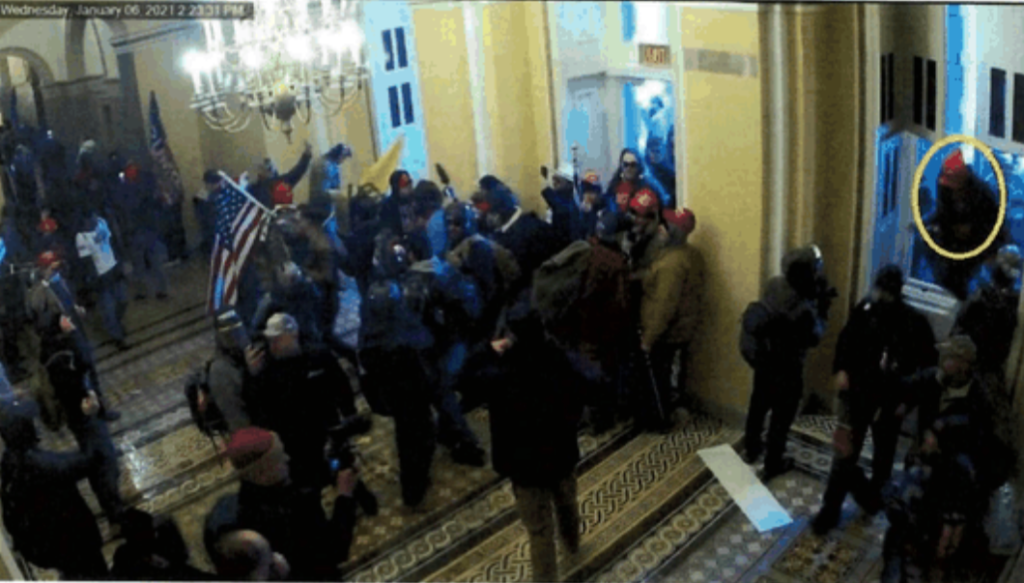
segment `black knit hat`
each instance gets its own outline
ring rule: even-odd
[[[875,277],[874,286],[880,290],[890,294],[897,298],[901,297],[904,281],[902,269],[898,266],[893,264],[888,264],[881,268]]]

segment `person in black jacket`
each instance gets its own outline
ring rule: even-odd
[[[484,194],[483,222],[488,225],[491,239],[512,253],[520,267],[520,279],[512,287],[512,296],[515,297],[519,291],[530,286],[534,271],[544,262],[560,251],[558,238],[553,228],[532,212],[523,211],[515,195],[506,187],[499,185]]]
[[[795,419],[803,391],[803,369],[807,351],[818,345],[824,333],[831,295],[820,290],[829,288],[824,281],[823,263],[819,249],[814,244],[788,252],[782,259],[782,276],[776,276],[769,280],[761,300],[770,316],[758,326],[757,335],[767,349],[754,368],[754,383],[745,430],[745,461],[752,465],[765,450],[762,434],[766,416],[771,412],[771,424],[768,433],[763,479],[767,481],[793,468],[792,460],[784,457],[789,429]]]
[[[255,346],[250,349],[247,357],[251,371],[256,371],[253,380],[243,388],[245,407],[253,425],[271,430],[279,435],[290,459],[290,476],[298,487],[320,490],[330,481],[329,469],[324,453],[330,429],[342,423],[342,415],[349,417],[357,414],[353,395],[347,376],[331,353],[322,349],[304,349],[300,343],[300,331],[297,321],[287,313],[277,313],[270,317],[263,333],[266,339],[266,348]]]
[[[56,397],[66,415],[67,425],[81,449],[95,452],[89,474],[89,484],[110,521],[117,522],[125,506],[119,491],[120,470],[117,460],[117,449],[112,440],[107,422],[97,416],[100,406],[99,397],[91,385],[88,366],[74,341],[64,335],[55,334],[44,337],[41,347],[41,359]]]
[[[558,570],[555,546],[555,524],[567,551],[574,554],[580,546],[579,515],[575,469],[580,459],[576,432],[584,409],[581,386],[565,353],[546,339],[539,317],[520,301],[506,316],[508,333],[492,344],[499,356],[499,372],[493,380],[488,391],[494,470],[512,481],[519,512],[529,534],[533,581],[558,581]]]
[[[369,190],[362,189],[351,200],[349,204],[349,212],[351,227],[349,234],[343,237],[343,242],[348,253],[347,264],[344,271],[356,279],[359,285],[360,293],[365,295],[368,286],[373,272],[373,259],[375,248],[375,238],[381,230],[380,213],[381,205]]]
[[[358,480],[355,468],[348,468],[338,472],[338,494],[331,519],[325,517],[321,504],[321,491],[298,488],[291,480],[287,453],[278,434],[256,427],[250,427],[234,432],[224,452],[242,479],[238,493],[220,498],[208,516],[204,528],[204,544],[219,573],[229,577],[238,577],[239,573],[232,568],[232,557],[223,548],[237,531],[254,531],[265,537],[273,549],[284,556],[295,580],[339,580],[338,566],[347,559],[356,518],[354,494]]]
[[[400,209],[403,203],[407,203],[412,197],[414,190],[414,184],[410,175],[407,171],[399,169],[394,171],[389,178],[390,192],[381,204],[379,213],[381,229],[387,229],[396,234],[404,234]]]
[[[436,426],[432,410],[435,394],[430,382],[430,366],[424,353],[434,347],[435,340],[424,320],[426,298],[409,274],[411,259],[400,238],[387,229],[377,236],[374,263],[375,274],[363,298],[360,337],[361,346],[360,359],[366,371],[364,378],[367,391],[374,393],[395,421],[395,438],[398,451],[400,480],[404,505],[415,508],[425,499],[430,483],[430,470],[436,447]]]
[[[293,168],[284,174],[279,174],[273,161],[269,158],[264,159],[257,167],[255,173],[255,183],[248,185],[247,189],[260,203],[269,208],[273,208],[273,192],[277,186],[283,184],[290,188],[294,188],[301,180],[309,168],[312,158],[312,145],[306,141],[304,150],[299,160]]]
[[[869,513],[876,513],[882,506],[881,492],[891,476],[899,430],[903,420],[897,380],[935,364],[934,335],[926,318],[902,301],[903,273],[897,265],[887,265],[878,272],[871,295],[856,306],[839,337],[834,364],[839,407],[839,426],[835,432],[833,464],[822,507],[814,523],[815,531],[822,535],[837,524],[847,492],[852,492],[855,499]],[[858,463],[868,428],[873,438],[872,478],[868,481]]]
[[[50,452],[39,448],[39,439],[33,420],[39,414],[35,402],[6,399],[0,406],[0,435],[4,443],[3,457],[0,461],[0,479],[4,526],[13,539],[13,547],[27,560],[36,566],[59,570],[63,579],[78,580],[101,580],[107,577],[108,569],[101,549],[103,542],[96,520],[77,487],[77,483],[88,475],[93,464],[93,452],[87,449],[80,452]]]

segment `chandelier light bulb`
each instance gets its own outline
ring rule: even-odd
[[[193,74],[203,72],[205,69],[204,56],[197,51],[192,51],[184,55],[183,59],[184,65],[187,71]]]
[[[346,20],[341,24],[339,33],[337,35],[354,59],[358,57],[359,48],[364,44],[364,37],[363,32],[357,24],[352,20]]]
[[[286,40],[285,47],[290,56],[295,59],[303,62],[312,60],[313,54],[313,50],[308,37],[296,36]]]
[[[260,50],[254,46],[241,50],[240,57],[244,65],[252,69],[259,69],[263,63],[263,56]]]

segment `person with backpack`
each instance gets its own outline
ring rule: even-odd
[[[903,273],[897,265],[886,265],[878,271],[871,294],[857,305],[839,336],[834,364],[839,424],[834,436],[834,453],[831,471],[821,510],[812,525],[818,534],[826,533],[838,524],[845,495],[850,491],[860,506],[871,515],[882,507],[882,489],[891,477],[899,431],[903,418],[897,380],[934,364],[937,358],[934,335],[927,319],[902,301]],[[872,476],[869,482],[857,463],[869,428],[874,445],[872,459]]]
[[[36,402],[6,398],[0,406],[0,436],[3,440],[4,450],[0,465],[1,501],[4,527],[11,536],[14,549],[35,566],[59,571],[63,580],[102,580],[108,577],[108,568],[101,549],[103,540],[95,518],[77,486],[78,481],[87,477],[93,464],[94,451],[88,449],[70,452],[54,452],[41,449],[34,419],[39,413]]]
[[[749,464],[755,463],[766,450],[763,479],[767,481],[790,470],[793,465],[792,460],[784,458],[788,433],[797,413],[803,392],[803,368],[807,352],[818,345],[824,333],[833,292],[824,275],[824,265],[820,250],[813,244],[787,252],[782,261],[782,275],[770,279],[760,300],[749,305],[743,316],[740,346],[743,357],[754,369],[754,383],[746,424],[744,460]],[[762,438],[765,419],[771,412],[771,421],[766,445]]]
[[[246,351],[250,348],[251,342],[247,329],[236,312],[229,308],[217,315],[215,322],[215,339],[216,349],[213,357],[204,363],[201,368],[193,373],[186,384],[186,396],[195,422],[202,432],[211,438],[217,435],[225,435],[251,425],[251,420],[246,409],[243,390],[250,373],[246,358]]]

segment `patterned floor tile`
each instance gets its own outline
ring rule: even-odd
[[[695,454],[696,450],[714,443],[730,442],[739,435],[722,429],[720,424],[702,421],[682,425],[678,431],[665,436],[641,435],[578,478],[583,543],[576,563],[565,565],[562,572],[571,571],[577,566],[586,564],[596,556],[613,552],[617,542],[631,530],[644,523],[667,497],[686,486],[704,467]],[[528,581],[531,577],[526,532],[518,521],[480,544],[470,552],[429,576],[427,581]],[[709,512],[701,507],[698,512]]]

